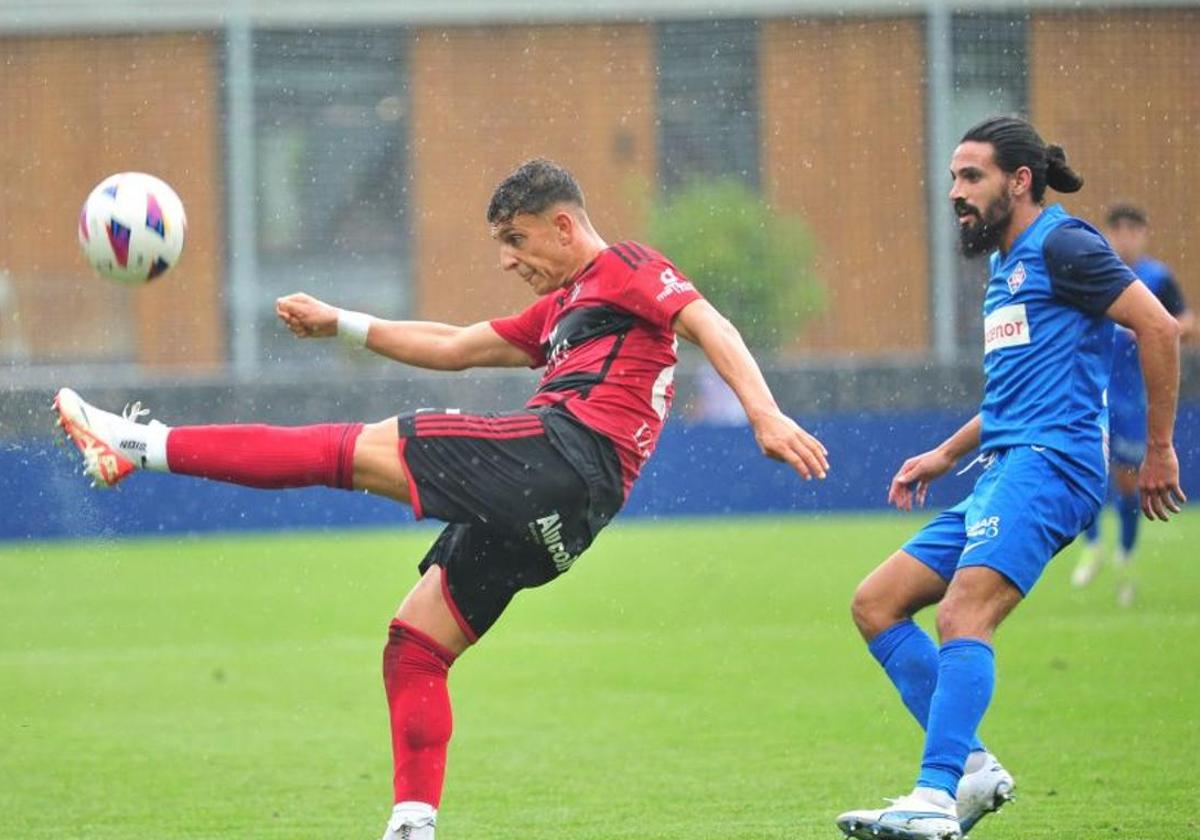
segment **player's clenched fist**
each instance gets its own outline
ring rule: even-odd
[[[331,337],[337,334],[338,314],[337,309],[309,295],[302,293],[295,293],[276,299],[276,314],[293,334],[300,338]]]

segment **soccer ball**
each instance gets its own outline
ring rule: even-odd
[[[79,216],[78,236],[85,258],[100,275],[127,284],[142,284],[158,277],[175,265],[182,251],[186,230],[186,220],[182,202],[171,187],[157,177],[137,172],[126,172],[110,176],[97,185],[86,199]]]

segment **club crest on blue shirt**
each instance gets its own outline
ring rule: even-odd
[[[1008,278],[1007,283],[1010,294],[1015,294],[1022,285],[1026,277],[1026,271],[1022,261],[1018,261],[1016,266]]]

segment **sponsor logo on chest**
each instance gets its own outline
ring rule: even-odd
[[[1028,344],[1032,341],[1025,304],[1014,304],[998,308],[985,317],[984,324],[984,351],[985,355],[997,349]]]

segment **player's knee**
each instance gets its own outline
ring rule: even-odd
[[[352,459],[354,488],[390,498],[408,504],[412,503],[411,492],[401,461],[399,450],[399,436],[395,417],[384,421],[365,425],[354,441]]]
[[[936,621],[939,636],[943,642],[958,638],[973,638],[990,641],[996,629],[1020,602],[1023,596],[1021,590],[1001,573],[987,567],[978,566],[962,569],[956,574],[939,606]]]
[[[866,629],[870,622],[870,605],[869,598],[864,594],[862,584],[856,590],[851,600],[850,607],[851,616],[854,623],[861,633],[866,634]]]
[[[394,450],[399,436],[395,417],[377,422],[364,424],[356,442],[356,449],[385,448]]]
[[[850,605],[852,620],[865,639],[869,640],[904,617],[897,616],[895,608],[883,598],[877,588],[871,585],[871,579],[862,582],[856,590]]]
[[[948,597],[938,607],[936,625],[939,638],[943,643],[958,638],[973,638],[989,641],[995,628],[990,615],[968,600],[960,598]]]

